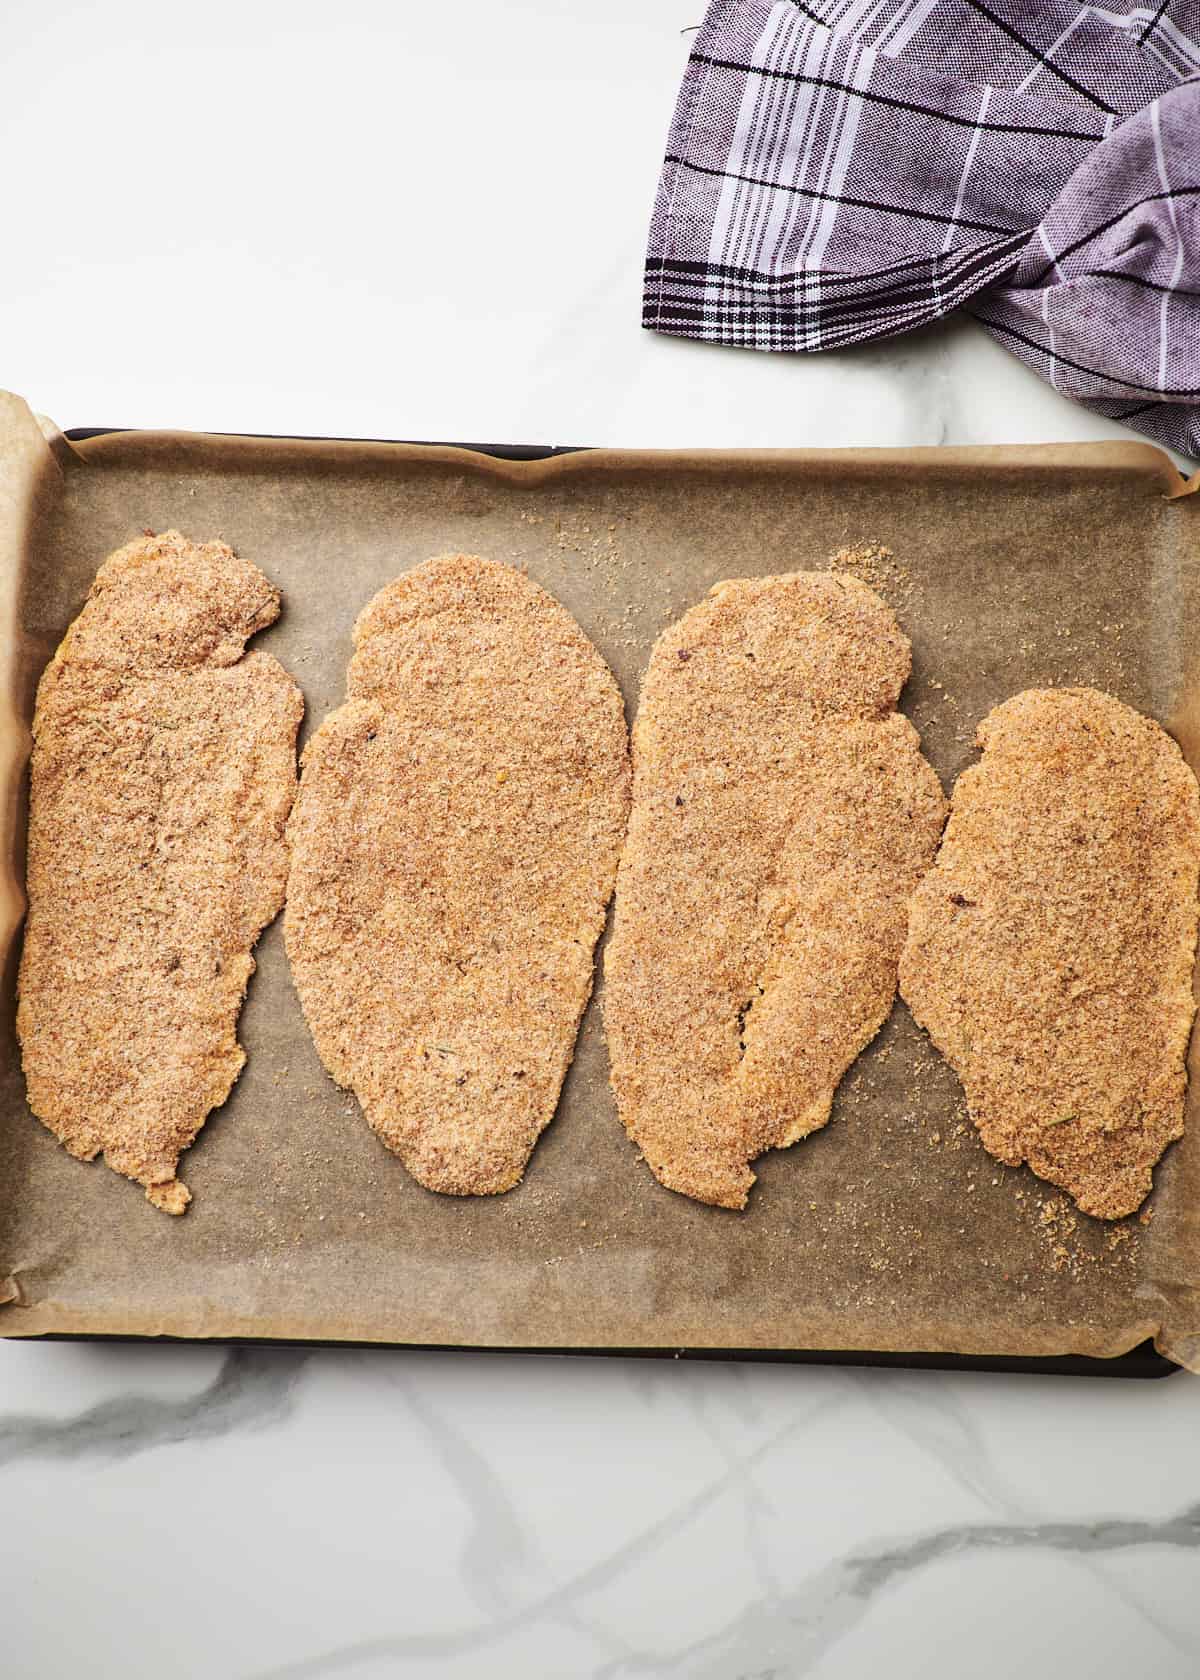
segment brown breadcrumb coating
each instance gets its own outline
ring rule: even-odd
[[[604,923],[629,807],[628,744],[620,692],[606,664],[565,608],[520,572],[483,559],[455,554],[425,562],[377,594],[357,620],[346,703],[328,717],[305,749],[301,789],[290,827],[293,852],[284,935],[297,989],[321,1058],[336,1082],[354,1090],[373,1129],[421,1184],[443,1193],[503,1193],[519,1181],[536,1141],[553,1116],[593,978],[593,949]]]
[[[963,1081],[972,1118],[988,1151],[1010,1166],[1026,1160],[1037,1175],[1069,1191],[1084,1212],[1107,1220],[1134,1212],[1152,1188],[1152,1167],[1183,1128],[1185,1057],[1194,1011],[1192,980],[1200,871],[1200,792],[1177,746],[1158,724],[1104,693],[1079,688],[1025,691],[993,710],[977,730],[982,759],[959,777],[938,861],[915,895],[901,970],[902,996]]]
[[[606,962],[606,1018],[615,1093],[623,1122],[661,1183],[707,1203],[742,1208],[754,1178],[748,1163],[767,1149],[785,1147],[827,1123],[838,1081],[890,1013],[909,894],[933,857],[946,805],[911,724],[893,709],[911,666],[910,645],[879,596],[853,577],[816,572],[722,583],[659,638],[651,656],[634,731],[634,803],[618,881],[614,931]]]
[[[259,933],[281,908],[286,874],[285,825],[296,787],[295,740],[304,705],[300,691],[273,657],[243,651],[246,640],[278,617],[279,595],[259,570],[220,541],[195,545],[173,531],[132,542],[105,561],[80,612],[41,679],[33,725],[27,882],[29,907],[19,979],[18,1025],[31,1109],[73,1155],[90,1161],[101,1149],[109,1166],[144,1185],[148,1200],[169,1213],[183,1213],[191,1194],[175,1176],[178,1157],[227,1096],[245,1061],[235,1030]]]

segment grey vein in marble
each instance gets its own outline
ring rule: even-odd
[[[529,1547],[514,1508],[494,1470],[463,1433],[454,1427],[447,1416],[429,1403],[417,1383],[402,1377],[394,1379],[416,1421],[425,1434],[434,1455],[460,1491],[473,1520],[472,1531],[462,1549],[461,1572],[465,1589],[481,1611],[495,1615],[511,1605],[514,1595],[506,1579],[514,1568],[529,1560]]]
[[[748,1604],[721,1632],[675,1650],[616,1657],[593,1670],[593,1680],[620,1680],[637,1675],[687,1671],[690,1680],[801,1680],[833,1645],[856,1626],[885,1589],[947,1558],[1022,1550],[1053,1551],[1084,1558],[1150,1545],[1200,1550],[1200,1500],[1173,1517],[1156,1521],[1124,1518],[1071,1521],[961,1523],[873,1548],[858,1548],[801,1579],[793,1588]],[[258,1671],[252,1680],[324,1680],[384,1659],[428,1661],[483,1649],[546,1617],[561,1619],[580,1599],[626,1574],[726,1491],[790,1432],[782,1429],[630,1543],[523,1608],[458,1633],[421,1633],[353,1642],[309,1658]]]
[[[242,1348],[231,1349],[213,1381],[199,1392],[172,1399],[150,1396],[118,1396],[61,1420],[21,1414],[0,1418],[0,1466],[31,1458],[71,1462],[89,1459],[122,1460],[160,1446],[210,1439],[238,1429],[267,1427],[285,1418],[295,1406],[297,1378],[309,1356],[305,1350]]]
[[[323,1676],[344,1673],[381,1658],[434,1658],[484,1648],[505,1635],[547,1617],[562,1618],[587,1595],[619,1579],[733,1487],[751,1466],[761,1461],[798,1428],[792,1419],[720,1474],[607,1558],[601,1559],[551,1591],[517,1609],[460,1632],[404,1635],[356,1642],[304,1659],[259,1671],[253,1680],[317,1680]]]
[[[948,1557],[1017,1550],[1056,1551],[1083,1558],[1148,1545],[1200,1549],[1200,1505],[1199,1501],[1174,1517],[1156,1521],[1127,1518],[1100,1519],[1090,1522],[990,1523],[954,1525],[874,1550],[856,1550],[806,1577],[778,1606],[749,1605],[720,1633],[689,1648],[623,1670],[610,1665],[596,1672],[595,1680],[617,1680],[620,1675],[677,1670],[686,1662],[691,1680],[749,1680],[752,1674],[768,1673],[782,1680],[800,1680],[834,1644],[861,1621],[876,1598],[890,1586]]]
[[[885,1388],[871,1381],[868,1373],[854,1372],[850,1376],[884,1428],[896,1429],[947,1473],[970,1496],[980,1501],[997,1518],[1019,1528],[1030,1521],[1027,1508],[1000,1476],[972,1412],[948,1386],[892,1380]],[[1115,1575],[1099,1555],[1079,1551],[1077,1560],[1107,1591],[1143,1619],[1173,1646],[1189,1655],[1194,1647],[1182,1645],[1174,1631],[1160,1620],[1146,1594]]]

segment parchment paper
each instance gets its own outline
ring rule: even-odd
[[[279,1337],[512,1347],[911,1350],[981,1354],[1118,1354],[1151,1335],[1174,1360],[1200,1366],[1200,1085],[1193,1076],[1188,1136],[1159,1168],[1152,1223],[1097,1224],[1028,1173],[993,1163],[968,1125],[957,1082],[900,1005],[844,1083],[829,1127],[793,1149],[763,1158],[746,1215],[705,1208],[662,1189],[639,1161],[613,1113],[600,1011],[593,998],[558,1113],[518,1189],[501,1198],[453,1201],[420,1190],[323,1072],[300,1016],[277,925],[263,937],[240,1032],[249,1060],[237,1088],[181,1163],[196,1200],[183,1219],[166,1218],[102,1164],[76,1163],[29,1114],[12,1031],[14,955],[5,968],[0,1046],[0,1300],[0,1331]],[[1200,496],[1168,500],[1180,481],[1165,455],[1142,443],[1040,449],[724,455],[581,453],[541,463],[508,463],[450,449],[132,433],[48,444],[18,398],[2,406],[4,498],[0,498],[0,676],[8,718],[0,748],[12,882],[21,882],[23,765],[34,684],[107,553],[146,526],[227,540],[259,564],[284,592],[282,619],[255,644],[275,653],[306,690],[306,734],[342,698],[353,617],[381,585],[428,555],[462,548],[525,566],[575,614],[617,672],[631,717],[651,640],[720,578],[822,565],[843,544],[884,542],[897,558],[875,581],[913,639],[916,671],[903,699],[946,786],[973,757],[972,730],[988,708],[1026,685],[1077,682],[1103,687],[1163,720],[1200,765]]]

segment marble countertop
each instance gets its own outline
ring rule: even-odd
[[[394,1676],[860,1680],[860,1676],[1188,1677],[1200,1672],[1200,1383],[1184,1375],[1147,1383],[799,1367],[325,1350],[0,1344],[0,1550],[8,1600],[0,1665],[11,1680],[83,1674],[90,1680],[390,1680]],[[287,433],[683,446],[886,445],[1065,440],[1128,435],[1067,404],[966,322],[851,354],[789,360],[655,339],[638,328],[641,244],[676,81],[704,0],[613,0],[601,9],[537,0],[435,7],[212,1],[200,13],[123,0],[102,8],[11,0],[1,113],[10,247],[0,284],[9,329],[0,379],[64,425],[155,425]]]

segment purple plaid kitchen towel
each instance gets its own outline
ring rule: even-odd
[[[674,118],[654,212],[646,268],[643,324],[662,332],[763,349],[813,351],[901,333],[965,305],[995,337],[1062,392],[1191,456],[1200,456],[1200,0],[1158,0],[1132,11],[1060,0],[714,0],[694,42]]]

